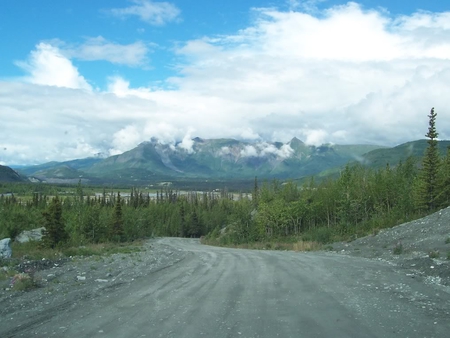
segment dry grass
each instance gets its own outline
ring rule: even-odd
[[[300,252],[311,251],[317,251],[323,249],[323,245],[317,242],[313,241],[308,241],[286,242],[254,242],[238,244],[232,244],[222,245],[216,241],[206,240],[202,240],[201,243],[207,245],[220,246],[234,248],[246,249],[261,250],[269,250],[292,251]]]
[[[13,242],[11,246],[12,248],[12,257],[15,258],[23,259],[24,257],[31,260],[41,260],[42,258],[51,259],[58,258],[62,256],[62,254],[59,250],[55,249],[47,248],[42,248],[39,242],[31,241],[26,243],[21,243]]]
[[[113,243],[89,244],[81,246],[71,246],[53,249],[49,248],[42,248],[39,242],[13,243],[12,246],[13,258],[23,259],[24,257],[31,260],[52,259],[59,258],[65,256],[67,257],[72,256],[96,256],[107,255],[117,253],[132,253],[141,251],[144,241],[137,241],[130,243],[119,243],[121,244]]]
[[[297,241],[299,242],[293,243],[293,250],[296,251],[317,251],[322,249],[323,247],[323,245],[317,242],[313,241]]]
[[[33,277],[28,274],[24,273],[17,273],[13,278],[11,282],[12,289],[16,291],[26,291],[32,289],[36,287],[36,282],[33,278]]]

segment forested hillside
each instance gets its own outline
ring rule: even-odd
[[[15,171],[9,167],[0,165],[0,182],[20,182],[24,181],[24,178],[22,177]]]

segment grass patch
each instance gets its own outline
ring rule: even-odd
[[[16,270],[10,269],[5,269],[7,270],[2,269],[1,271],[0,269],[0,281],[4,281],[9,279],[11,278],[18,273]]]
[[[145,241],[138,241],[118,244],[116,243],[89,244],[82,246],[69,246],[69,247],[50,249],[52,248],[42,248],[39,242],[30,241],[26,243],[12,243],[12,248],[13,258],[34,260],[51,259],[59,258],[64,256],[68,257],[85,256],[100,256],[109,255],[117,253],[128,254],[142,251],[142,246]]]
[[[293,240],[293,238],[287,238],[282,241],[263,241],[243,243],[238,244],[228,243],[221,243],[220,241],[212,239],[209,240],[202,237],[201,242],[202,244],[209,245],[243,249],[262,250],[268,250],[291,251],[315,251],[323,249],[323,244],[313,241]]]
[[[120,244],[114,243],[90,244],[89,245],[77,247],[72,247],[61,250],[65,256],[101,256],[115,254],[117,253],[128,254],[142,251],[143,242],[121,243]]]
[[[40,260],[44,258],[49,259],[59,258],[62,254],[58,249],[46,248],[41,247],[40,242],[32,241],[24,243],[13,242],[11,246],[12,250],[12,258],[18,258],[20,259],[25,258],[31,260]]]
[[[317,251],[322,249],[322,244],[319,243],[314,241],[299,241],[293,244],[293,250],[296,251]]]
[[[403,253],[404,251],[404,249],[402,243],[400,243],[400,242],[396,244],[393,249],[393,254],[395,255],[399,255]]]
[[[19,273],[13,276],[11,283],[12,287],[12,290],[17,291],[27,291],[36,287],[37,286],[36,282],[33,277],[28,274],[24,273]]]
[[[440,257],[440,255],[439,251],[435,250],[437,251],[431,251],[429,254],[429,258],[435,258],[433,259],[438,258]]]

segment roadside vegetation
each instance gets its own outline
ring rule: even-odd
[[[63,253],[71,248],[89,248],[104,244],[115,245],[155,236],[201,237],[204,244],[254,248],[307,251],[322,248],[335,241],[351,240],[369,234],[377,234],[379,230],[418,218],[450,204],[450,150],[442,159],[437,151],[436,113],[433,108],[429,116],[428,147],[421,164],[410,158],[394,167],[387,164],[383,169],[372,169],[362,164],[347,165],[336,180],[331,178],[317,182],[312,178],[301,186],[291,182],[272,181],[260,184],[256,177],[251,193],[231,194],[225,189],[219,192],[194,192],[181,194],[166,187],[158,192],[153,199],[148,192],[133,188],[125,198],[117,191],[104,191],[100,196],[94,194],[92,188],[80,184],[69,194],[63,194],[68,189],[42,184],[1,184],[0,188],[17,193],[0,197],[0,238],[6,237],[15,238],[21,231],[45,226],[46,232],[38,250],[55,250]],[[17,253],[25,252],[31,248],[21,250],[19,244],[14,244]]]

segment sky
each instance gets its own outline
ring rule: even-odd
[[[181,145],[185,151],[191,151],[192,138],[229,138],[259,142],[289,142],[294,136],[308,144],[372,144],[390,146],[424,138],[428,128],[428,115],[432,106],[437,112],[436,124],[440,139],[450,139],[450,3],[441,0],[413,1],[370,0],[353,2],[330,0],[231,0],[225,1],[195,0],[154,1],[148,0],[2,0],[0,7],[0,165],[24,165],[122,153],[153,137],[163,144]]]

